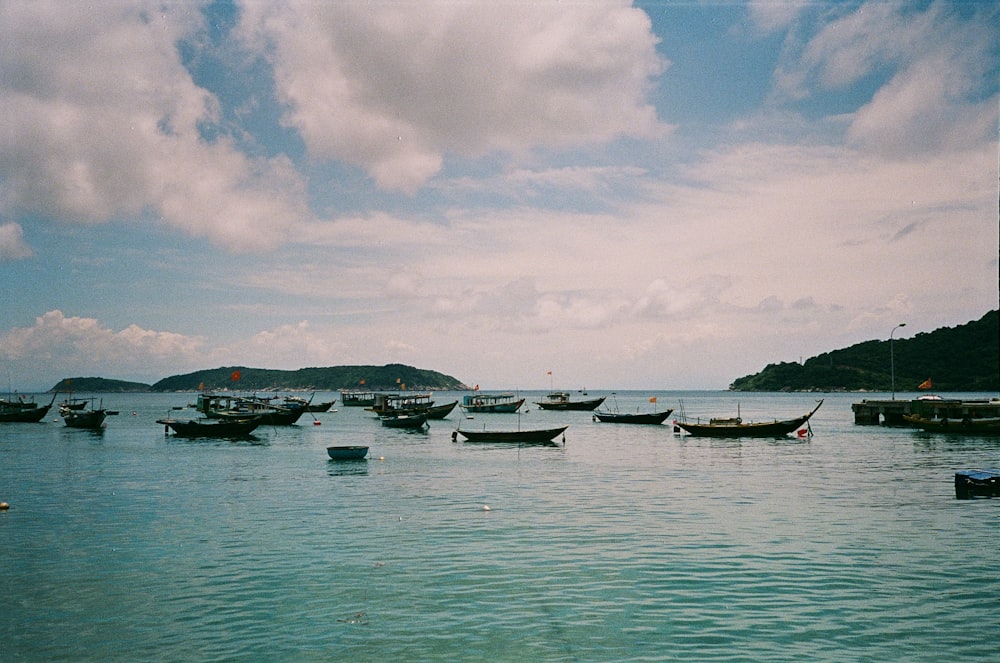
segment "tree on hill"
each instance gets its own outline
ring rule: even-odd
[[[801,390],[850,391],[857,390],[890,391],[893,383],[892,363],[895,367],[895,385],[897,390],[912,391],[930,377],[934,391],[1000,391],[1000,311],[990,311],[979,320],[955,327],[947,327],[892,342],[890,355],[890,341],[868,341],[811,357],[802,364],[787,362],[767,365],[761,372],[734,380],[729,389],[743,391],[797,391]]]

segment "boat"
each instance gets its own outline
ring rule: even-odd
[[[392,428],[413,429],[420,429],[427,425],[427,417],[426,413],[417,413],[415,414],[393,414],[381,416],[379,418],[383,426]]]
[[[1000,496],[1000,470],[994,469],[970,469],[956,472],[954,477],[956,499],[970,499],[974,497],[987,497]]]
[[[515,443],[521,444],[530,443],[550,443],[567,429],[568,425],[553,428],[529,430],[465,430],[459,429],[453,432],[453,440],[457,440],[457,434],[463,435],[468,442]]]
[[[569,392],[551,392],[541,401],[535,402],[540,408],[546,410],[571,411],[591,411],[595,409],[604,402],[606,397],[577,401],[571,401]]]
[[[63,418],[64,422],[67,427],[96,430],[102,429],[108,412],[103,408],[83,409],[60,408],[60,414]]]
[[[436,406],[430,394],[377,394],[375,403],[368,410],[380,417],[413,414],[425,414],[426,418],[436,420],[443,419],[457,406],[458,401]]]
[[[267,399],[250,396],[222,395],[213,393],[204,393],[197,396],[196,410],[210,418],[229,419],[245,419],[257,416],[261,417],[260,425],[294,425],[306,410],[304,405],[285,406],[273,404]]]
[[[1000,417],[964,417],[960,419],[942,418],[930,418],[917,415],[903,415],[903,420],[928,432],[976,435],[1000,435]]]
[[[688,433],[697,436],[730,438],[747,437],[780,437],[789,434],[808,422],[822,404],[824,400],[820,400],[816,407],[810,412],[802,416],[786,420],[776,420],[768,422],[743,422],[741,417],[729,418],[713,418],[707,423],[695,423],[684,421],[677,421],[676,425]]]
[[[369,446],[330,446],[326,449],[331,460],[359,460],[365,458],[369,450]]]
[[[0,423],[38,423],[44,418],[52,406],[56,397],[55,393],[48,405],[39,405],[33,399],[27,402],[22,395],[16,400],[12,400],[0,399]]]
[[[156,423],[163,424],[165,428],[172,429],[178,436],[193,437],[240,437],[248,435],[256,429],[261,423],[261,417],[253,417],[244,419],[222,418],[207,418],[180,420],[170,418],[157,420]]]
[[[477,392],[463,397],[461,405],[462,409],[468,413],[516,413],[526,400],[518,397],[513,393],[483,394]]]
[[[371,407],[375,404],[377,396],[376,392],[355,390],[340,391],[342,405],[346,407]]]
[[[285,396],[284,401],[286,407],[304,407],[306,412],[317,413],[327,412],[335,404],[336,400],[334,400],[312,404],[312,398],[307,400],[303,398],[294,396]]]
[[[610,423],[641,424],[662,424],[673,411],[671,408],[661,412],[639,413],[623,413],[604,411],[594,411],[594,419],[601,422]]]

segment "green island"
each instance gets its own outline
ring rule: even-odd
[[[389,364],[382,366],[366,365],[304,368],[296,370],[278,370],[238,366],[222,367],[167,377],[151,385],[96,377],[78,377],[63,379],[49,390],[58,392],[81,391],[109,393],[144,392],[207,391],[223,389],[256,390],[276,389],[330,391],[346,389],[357,389],[377,391],[405,389],[430,390],[465,390],[469,388],[455,378],[438,372],[400,364]]]
[[[893,340],[890,357],[890,340],[873,340],[814,356],[801,363],[785,362],[767,365],[761,372],[735,379],[728,389],[738,391],[889,391],[893,384],[893,365],[895,391],[916,391],[922,384],[936,392],[1000,392],[1000,311],[993,310],[978,320],[954,327],[945,327],[909,338]]]

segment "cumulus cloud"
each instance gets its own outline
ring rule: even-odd
[[[539,147],[561,148],[627,136],[650,136],[662,131],[653,107],[645,101],[650,82],[666,65],[657,55],[650,22],[644,12],[615,1],[601,1],[565,6],[557,2],[452,3],[243,3],[242,33],[254,50],[272,53],[278,95],[288,107],[286,121],[300,132],[314,157],[347,161],[363,168],[385,189],[412,192],[436,174],[448,153],[474,158],[495,150],[517,153]]]
[[[169,225],[233,249],[260,249],[284,238],[290,226],[306,215],[303,197],[304,186],[286,159],[247,158],[223,135],[208,141],[202,133],[207,126],[219,126],[219,105],[215,97],[194,83],[179,54],[177,44],[203,27],[199,5],[191,3],[117,2],[80,6],[56,2],[14,0],[0,5],[0,59],[4,64],[0,88],[0,214],[37,215],[69,223],[99,223],[110,219],[152,216]]]
[[[5,223],[0,225],[0,261],[9,261],[16,260],[32,256],[34,253],[30,246],[26,244],[23,238],[23,228],[18,223]]]

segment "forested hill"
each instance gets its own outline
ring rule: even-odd
[[[940,328],[932,332],[918,334],[912,338],[893,340],[892,354],[894,358],[896,391],[913,391],[930,378],[933,391],[969,391],[1000,392],[1000,311],[991,311],[978,320],[960,326]],[[889,340],[865,342],[810,358],[802,364],[788,363],[770,364],[758,373],[735,379],[729,389],[739,391],[854,391],[858,390],[889,391],[893,385]]]
[[[420,369],[400,364],[389,364],[382,366],[344,366],[290,370],[276,370],[237,366],[216,368],[165,378],[152,385],[149,390],[158,392],[228,389],[249,391],[271,389],[287,389],[333,391],[344,389],[389,390],[463,390],[468,388],[458,380],[435,371]]]

